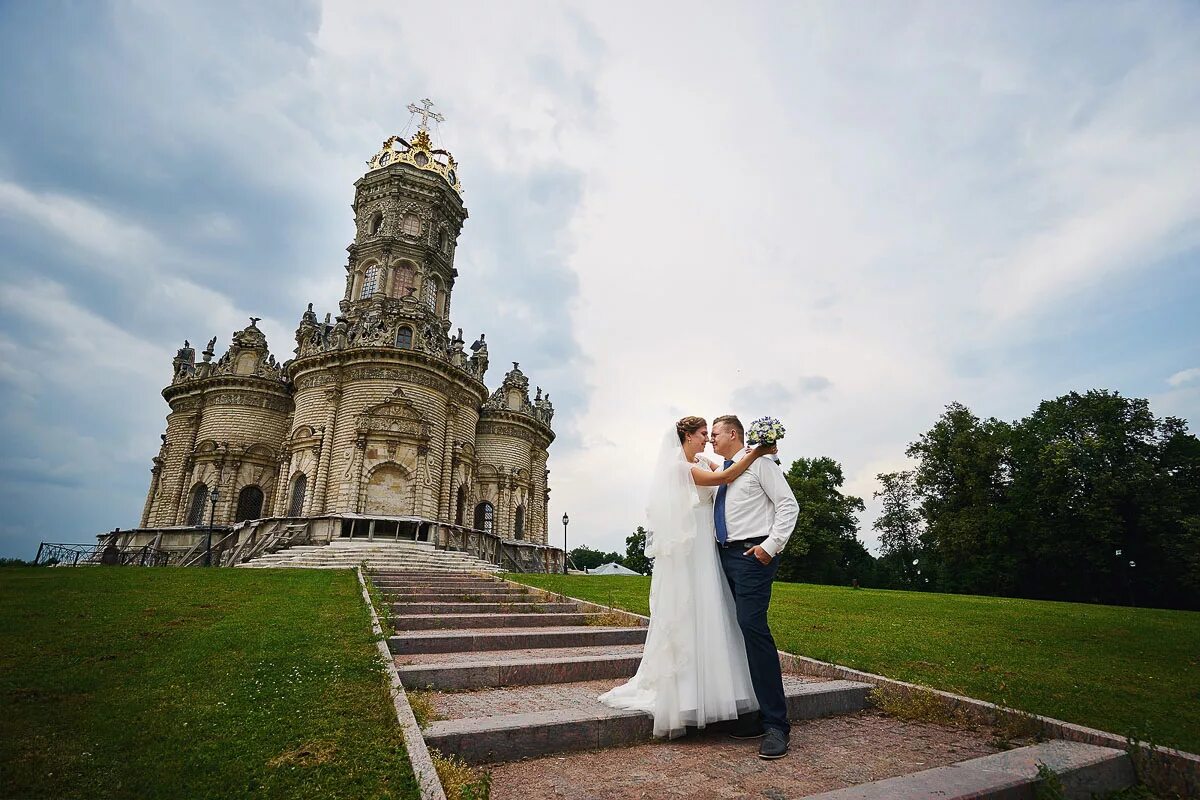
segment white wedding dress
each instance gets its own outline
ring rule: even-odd
[[[642,659],[634,678],[599,697],[604,705],[623,710],[641,710],[654,716],[653,735],[672,738],[684,734],[687,726],[704,727],[706,723],[730,719],[758,708],[750,678],[742,634],[738,626],[733,598],[716,553],[713,514],[714,488],[695,485],[673,426],[662,446],[651,489],[646,554],[654,559],[650,598],[650,621]],[[702,458],[698,464],[711,468]]]

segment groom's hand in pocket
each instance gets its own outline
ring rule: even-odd
[[[765,551],[761,546],[756,545],[745,551],[745,556],[756,558],[762,565],[767,565],[772,561],[772,556]]]

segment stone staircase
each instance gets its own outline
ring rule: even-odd
[[[481,560],[467,553],[435,549],[432,544],[412,541],[391,541],[356,539],[333,539],[330,543],[321,545],[297,545],[272,553],[264,554],[237,566],[245,568],[288,567],[350,569],[366,562],[369,569],[388,570],[408,570],[443,574],[452,573],[495,573],[502,570],[499,566]]]
[[[1119,750],[1057,740],[1001,752],[989,732],[899,720],[868,707],[869,684],[794,674],[784,675],[793,730],[791,755],[777,762],[756,759],[758,742],[731,740],[718,724],[668,743],[651,738],[652,721],[646,714],[608,709],[595,698],[635,673],[647,632],[620,615],[484,575],[448,575],[434,570],[374,568],[371,577],[388,605],[395,634],[387,640],[401,680],[416,704],[431,712],[422,734],[429,747],[490,769],[492,800],[570,796],[574,798],[695,797],[824,797],[830,800],[928,798],[1033,798],[1041,762],[1059,774],[1069,799],[1131,786],[1135,779],[1128,756]]]

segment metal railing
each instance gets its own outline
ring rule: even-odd
[[[34,563],[43,566],[74,566],[97,565],[132,566],[166,566],[170,557],[167,552],[149,545],[133,548],[121,548],[114,544],[82,544],[41,542]]]
[[[522,541],[505,539],[494,533],[471,528],[443,524],[439,545],[444,549],[465,552],[482,560],[516,572],[562,572],[562,551],[557,548]]]

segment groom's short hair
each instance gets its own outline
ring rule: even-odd
[[[744,441],[744,429],[742,424],[736,415],[724,415],[716,418],[712,421],[714,426],[719,423],[723,423],[735,430],[739,438]]]

